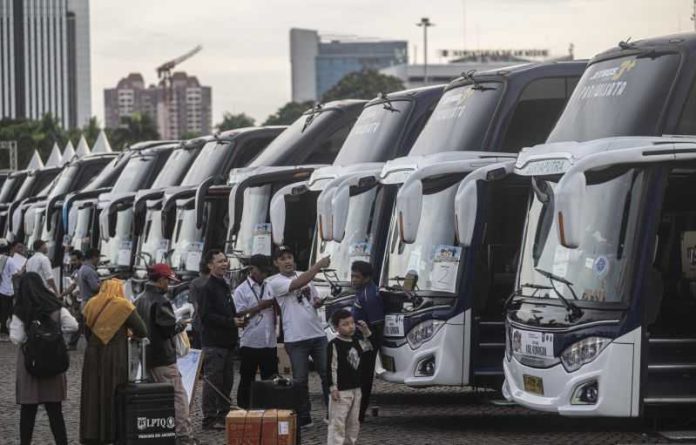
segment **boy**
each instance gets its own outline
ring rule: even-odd
[[[365,340],[359,340],[354,337],[356,324],[350,311],[342,309],[335,312],[331,318],[332,323],[338,334],[328,345],[327,361],[329,370],[328,377],[331,394],[329,405],[329,423],[327,445],[356,444],[359,431],[359,416],[361,397],[360,361],[364,352],[372,350],[372,346],[368,339],[371,333],[366,323],[361,320],[356,323]]]

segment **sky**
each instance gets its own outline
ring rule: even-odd
[[[213,87],[213,124],[220,121],[224,112],[247,113],[260,122],[291,99],[289,31],[293,27],[317,30],[325,34],[349,34],[409,41],[409,58],[422,63],[422,29],[414,25],[423,17],[428,17],[436,26],[428,30],[429,63],[438,62],[437,49],[456,49],[546,48],[556,55],[566,54],[570,43],[574,45],[576,58],[588,58],[628,38],[636,39],[694,30],[691,18],[693,0],[301,0],[101,0],[90,2],[92,87],[92,113],[103,122],[103,89],[115,87],[117,81],[133,71],[142,73],[147,83],[156,83],[156,67],[200,44],[204,50],[177,68],[197,77],[202,84]]]

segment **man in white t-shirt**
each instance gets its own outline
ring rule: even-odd
[[[280,307],[284,335],[285,347],[291,362],[293,378],[296,383],[306,389],[308,384],[309,358],[313,360],[315,368],[321,379],[325,406],[328,406],[327,359],[327,340],[319,317],[316,310],[322,303],[316,290],[311,283],[316,274],[330,265],[330,257],[322,258],[307,271],[302,273],[297,273],[293,253],[286,245],[276,248],[273,257],[274,264],[280,272],[268,279],[268,283]],[[298,411],[298,421],[300,426],[311,426],[312,422],[310,414],[311,406],[307,391],[306,399]]]
[[[56,296],[60,295],[54,277],[50,259],[46,255],[48,252],[48,247],[45,241],[41,240],[36,240],[33,244],[34,255],[26,262],[26,271],[38,273],[41,277],[45,285],[49,290],[53,291]]]
[[[20,273],[24,265],[24,257],[17,252],[23,250],[23,244],[16,242],[4,245],[0,250],[0,329],[0,333],[5,334],[9,334],[9,323],[12,317],[13,311],[14,292],[13,279],[16,274]]]

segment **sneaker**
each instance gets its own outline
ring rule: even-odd
[[[300,428],[310,428],[314,426],[314,424],[311,418],[307,419],[304,419],[300,420]]]

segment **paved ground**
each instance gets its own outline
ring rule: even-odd
[[[576,444],[653,443],[666,441],[650,431],[646,422],[622,421],[607,419],[568,419],[557,416],[537,413],[515,406],[498,406],[492,403],[499,395],[489,392],[475,392],[457,388],[436,388],[415,390],[381,382],[377,382],[375,402],[379,405],[379,417],[369,417],[361,430],[359,444],[438,444]],[[14,381],[16,350],[10,343],[0,342],[0,445],[18,444],[19,409],[14,402]],[[76,444],[79,425],[79,399],[82,352],[73,352],[68,378],[69,386],[69,398],[64,407],[70,442]],[[312,429],[303,431],[303,444],[321,444],[325,442],[326,427],[321,420],[325,413],[320,401],[318,380],[315,376],[311,383],[315,424]],[[200,397],[196,396],[193,410],[196,435],[207,444],[224,444],[224,433],[201,432],[200,427]],[[45,414],[40,409],[33,442],[41,445],[53,443]]]

